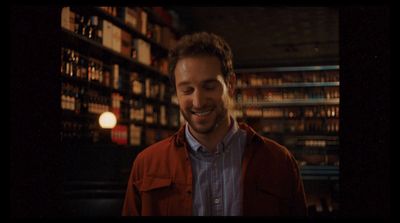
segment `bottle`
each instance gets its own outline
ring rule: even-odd
[[[87,113],[88,109],[88,103],[86,98],[87,98],[85,89],[86,88],[83,87],[79,88],[80,103],[81,105],[80,113]]]
[[[95,80],[96,73],[96,69],[95,68],[93,59],[90,59],[89,63],[88,72],[88,80],[91,81]]]
[[[60,74],[63,75],[64,75],[65,71],[66,63],[66,59],[65,55],[66,57],[65,49],[63,48],[61,48],[61,61]]]
[[[108,87],[110,86],[110,76],[111,78],[110,71],[108,69],[104,69],[103,71],[104,79],[103,77],[104,83],[104,85]]]
[[[74,62],[73,67],[74,65],[75,76],[80,79],[82,77],[81,74],[80,59],[80,57],[78,52],[75,52]]]
[[[98,75],[98,79],[99,83],[102,83],[100,84],[105,85],[105,82],[103,72],[103,67],[102,62],[100,62],[96,65],[98,65],[97,67]]]
[[[95,33],[94,28],[92,24],[93,18],[93,16],[91,16],[91,17],[87,19],[86,24],[86,28],[87,30],[86,35],[89,39],[93,39],[94,41],[94,35]]]
[[[78,34],[83,35],[81,36],[85,36],[87,35],[87,31],[86,20],[85,16],[82,16],[81,14],[79,22],[79,27]]]
[[[100,19],[96,16],[95,15],[95,20],[94,25],[96,26],[95,31],[96,29],[96,38],[95,40],[100,43],[102,43],[103,39],[103,23],[101,19]],[[97,25],[96,23],[97,21]]]
[[[76,34],[80,34],[80,24],[81,16],[80,14],[76,14],[75,18],[74,27],[74,31]]]
[[[87,60],[83,57],[81,55],[79,63],[81,79],[86,80],[88,79],[88,67]]]
[[[74,110],[76,114],[80,114],[81,110],[81,98],[79,93],[80,93],[79,87],[75,86],[77,87],[74,87],[74,92],[75,104],[75,108]]]
[[[72,53],[73,55],[73,51],[69,49],[68,48],[66,54],[67,59],[66,64],[65,73],[66,75],[71,77],[73,76],[73,72],[72,67],[73,61],[72,57],[73,59]]]

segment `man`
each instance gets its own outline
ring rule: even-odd
[[[147,148],[138,155],[134,162],[128,184],[123,210],[124,216],[157,215],[231,216],[240,215],[287,216],[306,216],[306,206],[303,186],[295,159],[287,149],[273,141],[261,136],[245,124],[238,124],[231,114],[235,84],[231,49],[223,39],[213,34],[203,32],[184,36],[170,53],[170,65],[169,69],[171,82],[176,91],[180,109],[187,122],[176,134]]]

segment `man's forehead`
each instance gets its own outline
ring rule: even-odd
[[[195,84],[199,83],[201,84],[205,84],[215,82],[219,82],[223,80],[222,75],[223,74],[218,74],[217,76],[210,78],[208,78],[200,80],[187,80],[179,81],[179,83],[177,83],[177,86],[183,86]]]

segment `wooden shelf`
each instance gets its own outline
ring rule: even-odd
[[[273,85],[252,86],[239,86],[236,88],[241,89],[262,89],[281,88],[295,88],[314,87],[336,87],[340,86],[340,83],[338,82],[303,82],[301,83],[285,83]]]
[[[339,105],[340,101],[338,97],[337,99],[288,99],[276,101],[269,101],[261,102],[263,101],[253,102],[239,102],[238,101],[237,106],[246,107],[274,107],[295,106],[300,106],[321,105]]]

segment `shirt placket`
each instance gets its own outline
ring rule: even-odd
[[[223,182],[221,169],[222,171],[221,157],[221,153],[217,153],[214,160],[213,161],[211,169],[211,177],[212,175],[211,184],[211,197],[212,215],[215,216],[220,216],[224,215],[223,210],[223,203],[224,205],[223,198],[222,184]]]

